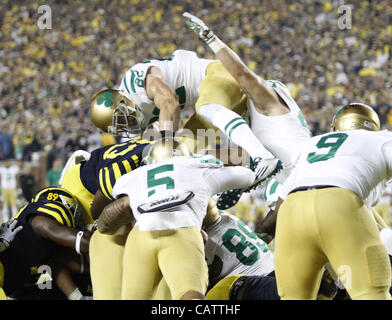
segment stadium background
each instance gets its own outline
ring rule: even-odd
[[[267,79],[280,79],[286,84],[302,110],[313,133],[327,132],[332,115],[338,107],[348,102],[359,101],[373,106],[380,116],[383,128],[392,128],[392,52],[392,3],[388,1],[355,0],[347,1],[324,1],[302,0],[298,1],[224,0],[213,1],[201,0],[164,1],[130,0],[108,1],[28,1],[3,0],[0,9],[0,161],[10,159],[23,170],[30,168],[36,179],[35,185],[30,187],[36,190],[49,184],[46,178],[49,171],[54,178],[61,169],[70,153],[79,149],[90,151],[97,147],[113,143],[114,138],[96,131],[88,117],[90,99],[98,90],[116,85],[125,71],[135,63],[151,58],[168,57],[176,48],[195,50],[200,57],[213,58],[212,52],[185,27],[181,12],[188,11],[200,17],[258,73]],[[251,225],[264,210],[261,192],[243,198],[232,211]],[[343,30],[338,27],[338,6],[352,4],[352,28]],[[37,25],[39,5],[49,5],[52,15],[52,29],[39,29]],[[17,191],[19,207],[25,201],[20,183]]]

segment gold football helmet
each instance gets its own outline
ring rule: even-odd
[[[99,92],[93,97],[90,108],[90,117],[94,125],[103,131],[115,136],[125,136],[129,138],[135,138],[141,135],[146,126],[145,127],[143,111],[117,89],[106,89]]]
[[[163,138],[155,141],[151,144],[149,148],[145,148],[146,155],[143,158],[143,164],[152,164],[161,162],[175,156],[184,156],[191,155],[191,153],[185,144],[179,142],[172,138]]]
[[[331,126],[331,130],[334,131],[350,130],[359,129],[363,129],[372,131],[376,131],[380,130],[380,121],[378,116],[376,112],[370,106],[360,103],[352,103],[342,107],[336,114],[333,119]]]

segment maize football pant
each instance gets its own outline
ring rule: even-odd
[[[205,78],[202,81],[199,90],[199,96],[195,106],[196,108],[196,113],[192,115],[190,119],[185,123],[184,128],[188,130],[183,137],[183,142],[187,145],[188,149],[195,153],[208,148],[209,145],[219,143],[218,129],[214,126],[203,119],[198,114],[199,107],[209,104],[219,104],[241,115],[243,114],[246,108],[247,98],[245,94],[241,89],[238,83],[225,68],[220,61],[214,61],[208,65]],[[211,130],[209,139],[202,131],[198,134],[197,129]],[[215,132],[215,136],[211,133]]]
[[[322,275],[323,267],[328,261],[341,280],[352,299],[390,299],[389,288],[391,284],[391,268],[386,250],[380,239],[379,233],[374,219],[371,213],[356,194],[348,189],[338,188],[325,188],[308,191],[301,191],[290,194],[280,206],[277,221],[275,241],[275,272],[277,280],[279,296],[283,299],[316,299]]]
[[[205,294],[208,283],[208,269],[205,260],[203,240],[199,230],[195,227],[180,228],[175,230],[149,231],[142,231],[136,226],[130,232],[125,246],[123,264],[122,300],[144,300],[157,299],[156,294],[159,285],[163,278],[170,292],[171,297],[176,300],[181,298],[186,292],[191,290]],[[165,297],[169,297],[167,287]]]
[[[90,273],[93,290],[93,296],[94,300],[121,300],[122,270],[122,263],[125,243],[129,232],[129,227],[123,226],[113,235],[106,235],[99,232],[98,230],[94,232],[90,240],[89,254],[90,260]]]

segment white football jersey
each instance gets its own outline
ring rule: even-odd
[[[388,183],[387,179],[383,179],[380,183],[376,184],[378,185],[370,191],[368,196],[367,197],[364,201],[366,205],[370,208],[378,204],[383,197],[383,195],[387,188],[387,183]]]
[[[4,166],[0,167],[1,184],[1,188],[6,189],[16,189],[17,187],[17,175],[18,175],[20,171],[18,166],[16,165],[12,165],[8,168]]]
[[[209,63],[215,60],[211,60],[198,58],[195,52],[184,50],[176,50],[169,58],[148,60],[137,64],[131,67],[125,74],[121,81],[119,88],[129,99],[142,108],[146,121],[146,126],[158,120],[159,114],[159,110],[155,105],[153,101],[148,98],[145,88],[145,81],[148,70],[152,67],[158,67],[161,71],[163,75],[163,79],[177,94],[181,110],[190,107],[194,108],[195,103],[198,98],[198,92],[201,82],[205,76],[206,69]]]
[[[273,255],[265,242],[258,238],[256,234],[242,221],[236,217],[220,210],[221,217],[216,223],[205,230],[208,236],[208,240],[205,246],[205,253],[210,275],[210,284],[215,283],[221,279],[228,276],[241,274],[246,275],[259,275],[264,276],[274,271],[274,266]]]
[[[268,80],[268,82],[282,100],[286,103],[290,110],[287,114],[276,116],[267,116],[259,113],[256,109],[252,100],[248,98],[248,106],[251,128],[254,133],[259,140],[265,147],[269,151],[277,158],[281,160],[286,170],[282,170],[280,174],[276,175],[276,179],[281,183],[286,179],[292,167],[291,162],[291,156],[297,149],[300,144],[309,140],[312,135],[304,117],[300,109],[295,101],[291,96],[286,86],[279,81],[275,80]]]
[[[314,137],[295,154],[293,160],[295,167],[288,178],[285,182],[281,196],[285,197],[293,190],[299,187],[322,185],[327,185],[341,187],[351,190],[356,193],[359,197],[365,201],[373,190],[385,179],[390,179],[392,175],[392,133],[386,130],[382,131],[351,130],[347,131],[332,132]]]
[[[141,231],[164,230],[195,226],[201,228],[210,198],[215,194],[233,188],[239,184],[239,188],[251,186],[255,179],[255,175],[251,170],[240,166],[234,167],[224,167],[222,162],[210,155],[202,156],[197,155],[193,156],[178,156],[155,164],[143,166],[120,177],[113,188],[113,196],[117,198],[121,195],[129,196],[132,212]],[[189,202],[170,209],[141,213],[140,207],[155,203],[164,204],[177,196],[187,192],[191,192],[195,195]]]

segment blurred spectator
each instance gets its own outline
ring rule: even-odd
[[[79,150],[83,148],[83,146],[80,142],[80,137],[76,132],[72,132],[70,136],[65,144],[65,149],[68,155],[70,155],[75,151]]]
[[[49,150],[47,156],[47,168],[49,168],[49,169],[53,167],[53,164],[56,158],[60,158],[64,160],[63,161],[64,164],[67,159],[67,153],[65,149],[65,148],[62,147],[60,141],[52,141],[49,145]]]
[[[17,197],[17,186],[18,177],[20,170],[18,165],[11,162],[11,160],[6,160],[2,166],[0,166],[0,176],[2,196],[3,200],[2,217],[2,221],[4,222],[8,221],[12,217],[16,215],[17,211],[16,203]]]
[[[12,135],[7,127],[5,127],[1,130],[0,135],[0,139],[1,155],[1,159],[3,160],[7,159],[11,159],[13,155],[12,140]]]
[[[36,134],[33,130],[29,130],[24,136],[23,143],[23,149],[22,160],[28,162],[32,160],[32,154],[33,152],[37,152],[41,150],[41,145]]]
[[[53,163],[53,167],[48,170],[46,177],[46,181],[49,187],[50,186],[59,186],[59,182],[63,168],[63,164],[62,159],[58,158],[59,159],[55,159]]]
[[[26,162],[23,163],[22,171],[19,177],[20,184],[22,191],[23,196],[28,203],[32,198],[35,193],[36,178],[35,177],[32,173],[31,167],[30,163]]]

